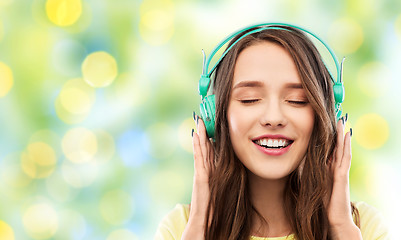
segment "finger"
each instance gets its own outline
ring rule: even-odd
[[[202,119],[197,115],[196,115],[194,111],[193,116],[195,122],[196,128],[196,129],[199,145],[199,151],[201,154],[202,158],[201,158],[203,163],[204,159],[204,157],[206,157],[208,156],[206,150],[205,152],[202,146],[201,143],[203,140],[204,142],[203,137],[203,132],[204,131],[200,130],[200,126],[199,121]]]
[[[348,174],[351,164],[351,160],[352,156],[351,149],[351,137],[350,132],[347,132],[345,136],[344,143],[344,147],[343,151],[342,162],[340,168],[347,172]]]
[[[342,117],[337,123],[337,134],[336,149],[334,163],[333,162],[335,168],[341,165],[342,158],[343,154],[344,136],[344,118]]]
[[[193,132],[192,140],[193,146],[194,164],[194,169],[196,174],[197,174],[203,171],[204,168],[203,163],[203,158],[198,134],[195,132]]]
[[[200,117],[198,120],[198,130],[200,145],[200,147],[202,154],[205,168],[209,166],[208,161],[210,153],[209,145],[209,140],[206,133],[206,129],[202,119]]]

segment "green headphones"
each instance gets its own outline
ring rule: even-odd
[[[337,72],[337,80],[334,82],[333,89],[335,101],[336,117],[338,121],[342,114],[341,104],[344,100],[344,87],[342,81],[343,60],[340,65],[332,49],[321,39],[318,36],[307,30],[298,26],[284,23],[261,23],[263,24],[252,25],[231,34],[217,45],[213,50],[207,60],[203,50],[203,69],[198,88],[199,94],[201,95],[202,101],[200,105],[200,114],[205,124],[208,137],[214,139],[215,135],[215,94],[206,96],[211,82],[211,76],[217,66],[232,47],[242,39],[247,36],[268,29],[277,29],[291,31],[284,27],[292,27],[307,33],[311,35],[322,43],[330,53],[335,63]],[[253,28],[256,28],[244,34],[226,49],[210,71],[208,71],[209,65],[212,59],[221,47],[235,37]],[[332,79],[335,79],[331,73],[329,72]]]

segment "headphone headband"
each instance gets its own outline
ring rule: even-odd
[[[204,78],[210,78],[211,75],[215,70],[218,65],[229,51],[234,46],[242,39],[247,36],[268,29],[277,29],[291,31],[284,27],[292,27],[296,29],[300,30],[309,34],[322,43],[329,52],[335,64],[336,68],[337,75],[337,79],[334,83],[342,83],[342,70],[344,58],[340,66],[336,56],[334,52],[326,42],[312,32],[306,29],[296,25],[284,23],[261,23],[259,24],[249,26],[232,33],[228,37],[224,39],[212,50],[211,54],[206,59],[203,49],[203,66],[201,79]],[[210,62],[218,51],[229,41],[238,35],[253,28],[257,28],[243,35],[227,48],[215,64],[212,69],[208,72]],[[199,85],[199,89],[201,97],[205,97],[210,84],[209,80],[207,84],[204,83]],[[333,79],[335,79],[328,68],[327,68],[329,72]],[[207,89],[200,89],[205,88]]]

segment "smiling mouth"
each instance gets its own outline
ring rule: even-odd
[[[262,138],[264,139],[253,140],[254,143],[258,145],[267,149],[280,149],[285,148],[294,142],[293,140],[283,139],[274,139]]]

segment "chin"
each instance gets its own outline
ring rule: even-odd
[[[263,171],[262,173],[261,169],[256,170],[256,171],[247,170],[253,175],[259,178],[266,180],[280,180],[285,179],[294,171],[278,171],[277,170]]]

